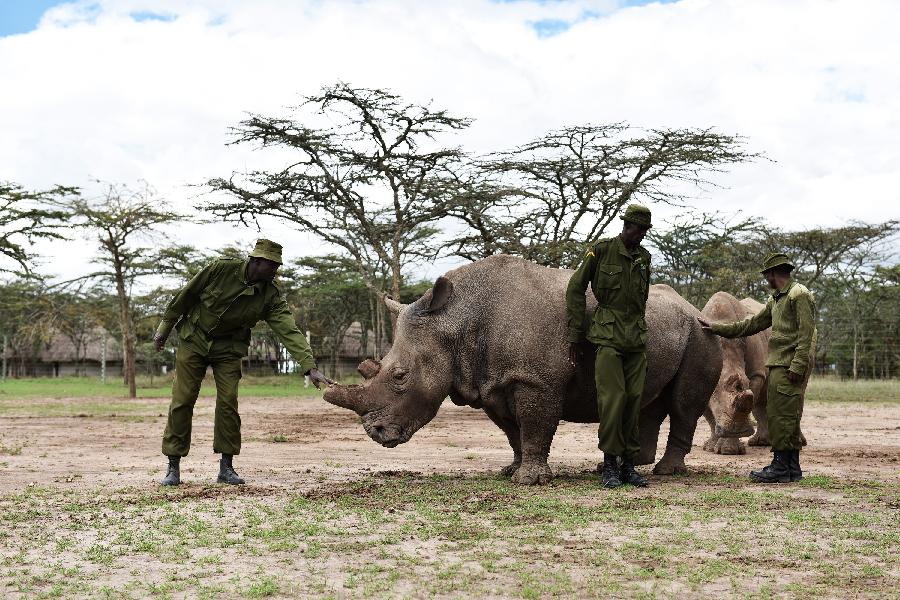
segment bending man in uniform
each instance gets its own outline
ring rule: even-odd
[[[620,218],[625,222],[619,236],[599,240],[588,249],[580,266],[571,277],[566,294],[568,339],[570,343],[569,358],[571,365],[576,366],[579,359],[579,343],[584,334],[583,325],[586,308],[585,291],[589,283],[598,303],[586,335],[587,339],[597,346],[595,362],[595,377],[599,417],[598,446],[604,453],[602,473],[603,486],[609,488],[620,487],[624,483],[645,487],[648,481],[634,469],[634,459],[640,449],[639,434],[639,414],[646,373],[646,351],[647,330],[645,310],[649,292],[650,254],[640,243],[651,226],[651,213],[646,207],[632,203]]]
[[[815,325],[816,309],[812,293],[804,286],[791,280],[791,272],[794,268],[786,254],[776,253],[767,256],[762,267],[762,273],[773,291],[762,311],[742,321],[730,323],[710,323],[698,316],[701,327],[721,336],[731,338],[751,336],[772,326],[772,334],[769,341],[766,365],[769,369],[766,408],[773,459],[770,465],[749,474],[752,480],[765,483],[784,483],[803,479],[798,456],[803,443],[800,428],[804,394],[812,366],[815,349],[816,331]]]
[[[161,485],[178,485],[180,481],[180,458],[189,455],[192,414],[207,367],[212,366],[217,391],[215,411],[213,451],[221,455],[218,483],[244,484],[233,468],[232,457],[240,453],[241,439],[238,406],[238,384],[241,377],[241,360],[249,348],[251,327],[261,320],[265,320],[297,363],[301,372],[308,375],[318,389],[322,383],[333,383],[318,370],[307,339],[300,331],[281,292],[273,280],[282,260],[282,246],[269,240],[260,239],[246,261],[235,259],[220,259],[207,266],[176,294],[168,305],[154,338],[157,351],[161,351],[173,327],[179,332],[172,397],[162,443],[162,451],[169,459],[167,473]]]

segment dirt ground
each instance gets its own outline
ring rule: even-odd
[[[315,399],[241,398],[243,450],[234,462],[239,473],[255,485],[306,489],[326,481],[343,481],[375,471],[391,470],[454,474],[494,473],[510,462],[512,454],[503,434],[481,411],[444,403],[436,418],[414,435],[409,443],[393,449],[382,448],[366,436],[356,415]],[[19,491],[30,485],[84,489],[129,485],[152,486],[165,470],[165,460],[160,454],[160,438],[165,422],[166,399],[137,399],[128,414],[103,414],[102,410],[78,411],[84,399],[32,401],[26,414],[0,416],[0,445],[16,452],[0,457],[0,494]],[[900,482],[900,404],[882,405],[822,403],[809,405],[802,424],[809,445],[802,455],[807,474],[871,479],[888,482]],[[598,460],[595,425],[562,423],[553,442],[550,460],[555,473],[561,475],[593,468]],[[212,450],[213,399],[200,399],[195,410],[192,452],[183,462],[182,479],[189,484],[214,482],[217,465]],[[709,430],[702,419],[686,462],[688,467],[707,468],[740,476],[770,460],[769,448],[750,448],[744,456],[719,456],[701,449]],[[38,417],[41,402],[70,404],[72,416]],[[668,432],[664,422],[657,457],[661,457]]]
[[[594,425],[563,423],[556,434],[550,458],[557,479],[548,487],[522,488],[495,474],[512,459],[505,437],[480,411],[445,403],[436,418],[404,445],[386,450],[367,438],[356,416],[314,398],[241,398],[244,445],[234,464],[248,486],[216,486],[217,461],[211,450],[213,399],[200,399],[194,417],[193,451],[183,462],[180,489],[162,489],[157,483],[166,465],[159,448],[167,404],[164,398],[126,402],[83,399],[3,401],[0,425],[0,598],[225,598],[390,598],[590,598],[899,598],[900,557],[900,404],[821,402],[806,406],[802,428],[810,445],[802,455],[807,478],[800,484],[772,487],[749,484],[745,474],[770,459],[768,448],[750,448],[744,456],[720,456],[702,450],[709,428],[700,422],[685,477],[655,477],[647,489],[601,490],[593,473],[599,456]],[[658,457],[668,434],[664,423]]]

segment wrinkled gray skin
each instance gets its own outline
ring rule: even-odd
[[[739,438],[753,436],[747,441],[751,445],[768,445],[768,434],[766,412],[767,369],[765,365],[768,343],[771,332],[771,328],[752,336],[733,339],[719,338],[723,356],[723,366],[717,386],[709,400],[709,404],[704,414],[711,430],[710,438],[704,443],[704,450],[729,455],[746,454],[746,447]],[[717,292],[708,300],[701,313],[708,322],[730,322],[742,320],[761,311],[764,305],[750,298],[740,301],[729,293]],[[751,411],[759,424],[756,433],[750,418]]]
[[[415,432],[433,418],[447,395],[455,404],[481,408],[506,435],[513,450],[513,462],[502,471],[519,484],[545,484],[553,477],[546,460],[559,420],[589,423],[598,421],[593,372],[593,346],[583,342],[583,358],[576,369],[569,364],[566,336],[565,291],[572,271],[543,267],[519,258],[501,255],[484,259],[450,271],[416,302],[406,306],[387,299],[386,305],[397,314],[394,345],[381,363],[368,359],[358,368],[367,381],[357,386],[330,386],[324,397],[328,402],[357,411],[370,438],[389,448],[408,441]],[[670,416],[670,432],[665,453],[653,470],[658,474],[686,473],[684,457],[689,452],[697,423],[717,383],[723,362],[716,337],[702,331],[696,318],[700,313],[668,286],[652,285],[646,315],[649,327],[648,373],[640,420],[641,449],[637,464],[653,463],[660,426],[665,417]],[[588,293],[588,318],[597,302]]]

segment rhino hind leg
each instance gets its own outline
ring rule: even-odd
[[[666,416],[665,403],[661,401],[661,398],[657,398],[648,405],[642,408],[640,414],[639,419],[640,451],[634,463],[640,465],[653,464],[655,460],[660,428]]]

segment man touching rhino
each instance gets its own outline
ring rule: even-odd
[[[587,339],[597,346],[595,362],[595,376],[599,417],[598,446],[604,453],[602,480],[604,488],[616,488],[626,483],[642,487],[647,486],[647,480],[634,469],[634,460],[640,450],[639,427],[640,404],[645,382],[647,329],[645,313],[649,293],[650,253],[640,244],[651,225],[651,213],[646,207],[632,203],[620,218],[624,221],[622,232],[618,236],[599,240],[588,249],[582,262],[569,281],[566,294],[567,322],[570,362],[574,367],[579,359],[578,343],[584,334],[584,319],[586,308],[585,291],[589,283],[598,303],[586,335]]]
[[[220,259],[207,266],[182,288],[169,303],[154,338],[157,351],[161,351],[174,326],[179,333],[172,397],[161,449],[170,462],[162,485],[178,485],[180,481],[180,458],[189,454],[192,414],[208,365],[212,367],[217,392],[215,411],[213,451],[222,455],[218,483],[244,484],[233,468],[232,459],[241,449],[240,418],[238,411],[238,385],[241,378],[241,359],[248,351],[251,327],[261,320],[266,321],[298,364],[299,371],[308,375],[318,389],[322,383],[333,383],[319,371],[306,338],[299,329],[274,278],[282,262],[282,246],[269,240],[260,239],[246,261],[234,259]]]
[[[766,257],[762,266],[762,273],[773,291],[765,306],[758,314],[733,323],[709,323],[701,317],[697,317],[704,328],[720,336],[731,338],[751,336],[772,326],[766,365],[769,369],[766,406],[770,442],[774,454],[771,464],[750,474],[752,480],[765,483],[784,483],[803,479],[798,455],[802,446],[800,427],[804,394],[810,373],[815,349],[816,333],[815,323],[816,309],[813,295],[806,287],[792,280],[791,271],[795,268],[784,253],[773,253]]]

